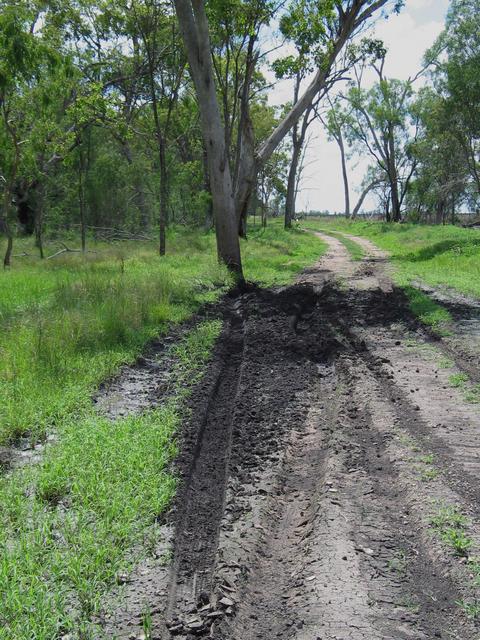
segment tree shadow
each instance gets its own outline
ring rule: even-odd
[[[396,257],[396,260],[400,262],[424,262],[432,259],[439,255],[449,252],[453,250],[457,250],[459,254],[463,253],[463,248],[470,247],[480,248],[480,238],[470,238],[472,239],[458,240],[446,240],[432,244],[417,251]]]

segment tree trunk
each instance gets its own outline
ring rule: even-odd
[[[160,166],[160,209],[159,232],[159,250],[160,256],[164,256],[166,252],[166,231],[168,212],[168,193],[166,157],[165,144],[164,136],[160,136],[159,147],[159,152],[161,165]]]
[[[352,219],[356,218],[365,199],[368,194],[373,188],[379,184],[379,182],[378,181],[374,181],[365,188],[361,194],[359,199],[352,213]]]
[[[11,197],[7,189],[4,199],[4,205],[3,214],[0,218],[0,231],[6,236],[7,240],[7,247],[6,252],[4,256],[3,264],[4,268],[11,267],[11,256],[13,248],[13,236],[10,225],[8,220],[9,204],[9,199]]]
[[[155,132],[157,141],[160,177],[159,193],[159,209],[159,253],[161,257],[166,254],[166,228],[167,218],[168,196],[167,171],[166,160],[166,143],[164,134],[161,126],[158,108],[158,103],[154,75],[155,73],[153,55],[147,46],[147,50],[149,73],[149,79],[153,113],[155,126]]]
[[[348,175],[345,150],[342,133],[339,131],[337,140],[339,147],[341,155],[341,160],[343,181],[344,185],[345,205],[345,214],[348,219],[350,216],[350,199],[349,186]]]
[[[81,241],[81,249],[84,254],[86,250],[86,226],[85,203],[84,174],[84,156],[83,151],[80,147],[79,154],[80,152],[80,158],[78,180],[78,191],[79,205],[80,219]]]
[[[285,220],[284,224],[286,230],[292,228],[292,221],[295,216],[296,184],[297,173],[301,150],[301,146],[298,140],[294,145],[288,178],[286,199],[285,208]]]
[[[241,96],[240,109],[240,119],[238,127],[237,146],[235,162],[234,185],[234,194],[236,214],[238,225],[238,230],[240,237],[246,238],[248,208],[255,181],[257,170],[255,159],[255,139],[253,125],[250,114],[250,89],[257,59],[253,52],[256,39],[256,35],[250,35],[246,58],[246,67]]]
[[[38,186],[37,195],[37,200],[35,210],[35,244],[39,251],[40,257],[43,261],[44,257],[43,238],[43,223],[45,200],[45,188],[43,184]]]
[[[243,275],[238,234],[238,228],[231,176],[222,122],[216,92],[211,56],[211,50],[207,19],[203,0],[174,0],[180,27],[185,44],[191,71],[197,94],[201,118],[202,132],[207,153],[209,171],[219,259],[224,262],[239,281],[243,281]]]
[[[396,154],[393,125],[389,125],[388,143],[389,151],[389,156],[388,173],[391,191],[392,217],[393,222],[399,222],[401,219],[401,208],[399,192],[398,179],[396,161]]]
[[[210,180],[208,168],[208,161],[206,149],[204,147],[203,152],[203,187],[204,191],[210,195],[210,199],[208,203],[207,208],[205,223],[205,228],[207,231],[214,227],[214,222],[213,205],[212,203],[210,185]]]
[[[135,174],[133,178],[134,201],[140,213],[140,223],[143,230],[148,231],[150,228],[150,218],[145,199],[145,194],[141,177]],[[126,140],[120,139],[120,146],[122,154],[125,158],[129,166],[134,168],[134,162],[129,144]]]
[[[261,207],[261,225],[264,230],[267,226],[267,208],[263,202],[262,200]]]

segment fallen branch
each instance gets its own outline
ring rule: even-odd
[[[56,257],[65,253],[83,253],[81,249],[72,249],[70,248],[62,242],[58,243],[63,246],[63,248],[51,255],[46,258],[48,260]],[[96,253],[98,252],[92,250],[88,250],[87,253]]]

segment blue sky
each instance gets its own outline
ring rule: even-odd
[[[447,9],[449,4],[448,0],[406,0],[405,6],[400,15],[391,17],[387,20],[379,20],[375,27],[375,35],[384,41],[388,49],[387,62],[385,68],[387,76],[405,79],[416,74],[421,66],[424,52],[431,46],[443,28]],[[315,123],[311,130],[312,138],[306,156],[306,166],[297,204],[298,210],[306,209],[342,211],[344,202],[343,185],[341,177],[339,152],[335,144],[327,142],[320,125]],[[357,195],[366,166],[365,162],[356,163],[352,160],[350,167],[351,200],[355,203]],[[289,99],[291,88],[279,85],[272,95],[272,101],[277,104]],[[373,206],[373,201],[365,203],[366,209]]]

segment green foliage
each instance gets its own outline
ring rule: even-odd
[[[438,533],[444,543],[453,549],[454,553],[459,556],[466,556],[473,545],[472,539],[466,535],[465,531],[469,523],[468,519],[454,506],[447,505],[439,508],[435,515],[430,518],[430,524]]]

